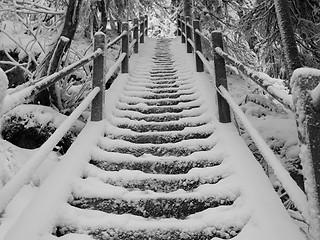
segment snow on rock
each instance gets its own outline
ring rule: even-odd
[[[55,110],[50,107],[40,105],[30,104],[21,104],[5,114],[2,121],[9,121],[13,116],[17,117],[23,121],[24,121],[25,127],[32,127],[39,124],[43,126],[51,126],[57,128],[66,120],[68,116],[62,114]],[[77,119],[74,124],[70,130],[78,134],[83,128],[85,124]]]

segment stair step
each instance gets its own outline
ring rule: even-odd
[[[90,163],[103,170],[108,171],[119,171],[123,169],[130,170],[136,170],[141,171],[145,173],[156,174],[184,174],[188,173],[191,169],[196,168],[202,168],[218,166],[222,161],[222,156],[218,154],[216,155],[212,153],[212,159],[208,159],[207,157],[201,156],[201,154],[197,154],[193,157],[185,158],[173,158],[169,160],[161,159],[157,161],[146,158],[142,159],[133,157],[130,158],[118,156],[121,154],[115,153],[107,153],[102,149],[97,147],[93,153]]]
[[[83,209],[98,210],[108,213],[119,214],[130,214],[147,218],[169,218],[184,219],[190,215],[207,209],[217,207],[223,205],[233,205],[233,200],[228,198],[222,199],[218,199],[214,197],[209,197],[205,198],[201,198],[145,198],[133,200],[128,200],[117,198],[75,198],[70,204],[75,207]]]
[[[141,229],[127,230],[119,228],[109,228],[87,229],[79,231],[76,227],[66,226],[61,227],[59,225],[56,229],[55,235],[59,237],[63,236],[69,233],[81,233],[85,231],[90,236],[94,239],[99,240],[107,240],[111,239],[122,240],[138,240],[169,240],[167,239],[176,240],[180,239],[187,240],[200,240],[227,239],[231,239],[235,237],[240,233],[241,229],[240,227],[231,227],[227,228],[223,227],[208,227],[201,231],[191,231],[187,229]]]
[[[137,107],[118,107],[119,111],[120,110],[126,111],[126,110],[138,112],[144,114],[154,114],[173,113],[180,113],[184,111],[189,110],[201,107],[198,105],[194,105],[196,106],[182,107],[178,107],[180,108],[174,107],[166,107],[162,106],[154,107],[149,107],[144,109]]]
[[[161,124],[143,124],[139,125],[135,124],[122,124],[116,126],[123,129],[129,129],[132,131],[141,133],[146,132],[156,132],[175,131],[181,131],[188,127],[198,127],[203,125],[207,123],[205,122],[200,122],[198,123],[193,123],[177,124],[173,123],[169,125],[170,124],[159,125]]]
[[[189,192],[197,188],[201,185],[206,184],[215,184],[219,182],[222,178],[222,176],[218,176],[208,179],[209,178],[201,179],[202,178],[194,179],[176,179],[168,180],[159,178],[159,179],[152,178],[146,179],[142,179],[126,181],[124,180],[122,181],[118,179],[114,180],[110,178],[104,181],[105,183],[110,184],[116,186],[123,187],[130,190],[151,191],[168,193],[176,191],[180,189]]]
[[[111,152],[116,152],[125,154],[129,154],[133,155],[137,157],[141,157],[142,155],[149,154],[160,157],[163,156],[177,156],[175,157],[183,156],[187,156],[195,152],[204,151],[208,151],[213,147],[209,146],[202,146],[198,145],[200,146],[186,147],[175,147],[155,146],[145,147],[141,146],[133,147],[115,147],[109,148],[111,147],[106,146],[105,150]]]
[[[173,94],[168,94],[154,95],[148,94],[150,95],[143,95],[142,98],[147,99],[166,99],[164,98],[172,99],[176,99],[181,97],[182,96],[186,96],[194,94],[193,92],[187,92],[183,93]]]
[[[145,144],[149,143],[154,144],[177,143],[185,140],[198,139],[204,139],[209,137],[213,132],[211,131],[209,132],[197,132],[193,133],[177,134],[168,134],[170,133],[162,134],[153,134],[131,135],[120,135],[108,134],[107,137],[111,139],[121,139],[128,142],[139,144]]]
[[[185,115],[174,115],[150,116],[144,115],[146,116],[136,116],[126,115],[125,111],[124,114],[124,115],[118,117],[122,117],[127,118],[131,120],[138,121],[143,121],[141,120],[148,122],[165,122],[178,121],[178,120],[190,117],[196,117],[201,115],[196,113],[195,114]]]
[[[174,106],[179,104],[180,103],[185,103],[192,102],[196,100],[195,98],[193,99],[182,99],[178,100],[168,99],[168,100],[148,101],[147,100],[134,102],[127,102],[124,100],[120,98],[119,101],[121,103],[125,103],[131,106],[136,105],[140,103],[143,103],[149,106]]]

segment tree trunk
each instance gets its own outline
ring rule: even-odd
[[[280,30],[281,38],[284,48],[285,57],[286,59],[290,77],[295,69],[302,67],[301,61],[300,60],[296,42],[292,24],[291,19],[291,15],[288,0],[274,0],[275,8],[277,17],[278,25]]]
[[[66,53],[70,46],[75,34],[78,25],[79,19],[79,15],[82,3],[82,0],[70,0],[66,12],[64,25],[60,36],[57,41],[42,62],[39,66],[37,71],[36,78],[47,76],[52,74],[58,70],[61,60],[62,56]],[[35,101],[43,105],[48,105],[52,104],[61,109],[59,97],[56,90],[56,83],[48,89],[38,94]]]
[[[109,6],[110,4],[110,0],[102,0],[101,5],[101,31],[105,33],[107,32],[108,13]]]

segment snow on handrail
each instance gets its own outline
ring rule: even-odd
[[[274,98],[282,104],[287,108],[293,111],[294,109],[293,103],[292,96],[291,94],[288,94],[286,90],[282,90],[273,84],[279,79],[272,78],[267,75],[267,74],[260,72],[258,72],[243,65],[242,63],[235,59],[218,47],[217,47],[214,49],[216,53],[233,64],[237,66],[238,69],[246,75],[250,77],[253,81],[261,87]]]
[[[25,184],[29,182],[32,176],[37,169],[46,158],[48,155],[57,144],[71,127],[78,118],[83,112],[91,103],[94,98],[99,92],[101,88],[95,87],[82,102],[72,113],[56,130],[50,137],[39,149],[28,161],[18,173],[12,177],[12,178],[0,191],[0,214],[4,211],[7,205],[13,198],[16,194]]]
[[[103,53],[102,49],[97,49],[96,51],[89,55],[76,62],[71,64],[60,71],[46,77],[40,81],[37,82],[33,85],[27,87],[19,91],[12,94],[6,96],[4,100],[2,113],[4,114],[22,103],[24,103],[30,101],[33,96],[55,82],[66,76],[72,72],[90,61]]]
[[[137,39],[135,39],[130,43],[129,48],[129,50],[133,48],[133,47],[137,41]]]
[[[109,42],[106,46],[106,49],[110,48],[112,46],[122,39],[122,37],[128,34],[128,31],[123,31],[120,35],[113,40]]]
[[[118,67],[119,67],[126,55],[126,53],[122,53],[118,59],[109,69],[105,77],[106,81],[107,82],[114,73]]]
[[[276,177],[280,181],[297,208],[299,209],[304,217],[308,216],[307,205],[307,199],[305,194],[297,184],[292,178],[287,170],[286,170],[259,133],[253,126],[241,109],[226,89],[222,85],[218,89],[222,97],[226,100],[233,111],[236,115],[241,121],[244,127],[263,156],[266,161],[272,168]]]
[[[200,35],[202,39],[210,43],[211,42],[208,37],[203,34],[200,30],[196,29],[195,31],[198,35],[199,33],[199,37]]]
[[[195,49],[195,45],[193,40],[189,38],[187,40],[192,47],[194,49]]]

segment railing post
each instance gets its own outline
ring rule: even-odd
[[[187,53],[192,53],[192,49],[193,51],[191,43],[188,40],[188,39],[192,40],[192,30],[190,26],[191,22],[191,18],[192,17],[188,16],[186,18],[186,33],[187,39],[186,38],[187,46]]]
[[[140,38],[140,43],[144,43],[144,33],[145,35],[144,30],[145,26],[144,28],[145,23],[144,19],[145,20],[143,16],[140,16],[140,33],[143,33]]]
[[[214,64],[215,74],[216,86],[218,87],[221,85],[226,89],[228,90],[226,72],[225,61],[223,57],[222,57],[214,51]],[[231,122],[230,108],[226,100],[219,94],[217,94],[218,101],[219,121],[223,123],[227,123]],[[223,42],[222,33],[217,31],[215,31],[211,34],[213,50],[214,49],[219,46],[222,50],[223,48]]]
[[[134,18],[134,26],[133,37],[136,41],[136,43],[134,45],[134,53],[138,53],[139,41],[139,22],[138,18]]]
[[[185,0],[184,3],[184,10],[185,16],[187,16],[191,17],[192,15],[193,1],[191,0]]]
[[[91,121],[100,121],[104,118],[105,102],[105,70],[104,72],[105,64],[105,34],[101,32],[97,32],[94,36],[94,51],[96,51],[99,47],[103,52],[104,53],[100,55],[93,59],[93,74],[92,89],[96,88],[94,87],[99,87],[100,91],[93,100],[92,102],[91,113]]]
[[[181,36],[181,24],[180,13],[177,17],[177,29],[178,27],[177,32],[177,36]]]
[[[148,35],[148,15],[145,15],[145,24],[144,26],[145,30],[144,28],[145,33],[144,31],[146,38]]]
[[[181,41],[182,43],[186,43],[186,39],[184,33],[185,35],[185,17],[183,16],[181,16],[181,31],[182,29]]]
[[[196,68],[197,72],[202,72],[204,71],[204,67],[203,63],[201,59],[196,52],[198,52],[196,51],[202,52],[202,46],[201,37],[197,32],[198,29],[200,32],[200,24],[199,20],[194,20],[193,22],[194,36],[195,48],[195,52]]]
[[[122,37],[122,53],[126,53],[126,55],[122,62],[121,67],[121,73],[128,73],[129,71],[129,59],[128,55],[129,51],[129,40],[128,33]],[[129,31],[129,27],[127,22],[123,22],[122,25],[122,31]]]
[[[300,155],[303,174],[305,179],[304,183],[308,201],[309,219],[306,220],[309,225],[309,231],[310,239],[320,239],[320,103],[320,97],[318,91],[313,91],[315,87],[317,87],[320,82],[320,70],[313,69],[306,72],[306,69],[301,68],[295,70],[291,79],[291,85],[296,114],[296,120],[299,138],[301,146],[300,147]]]

